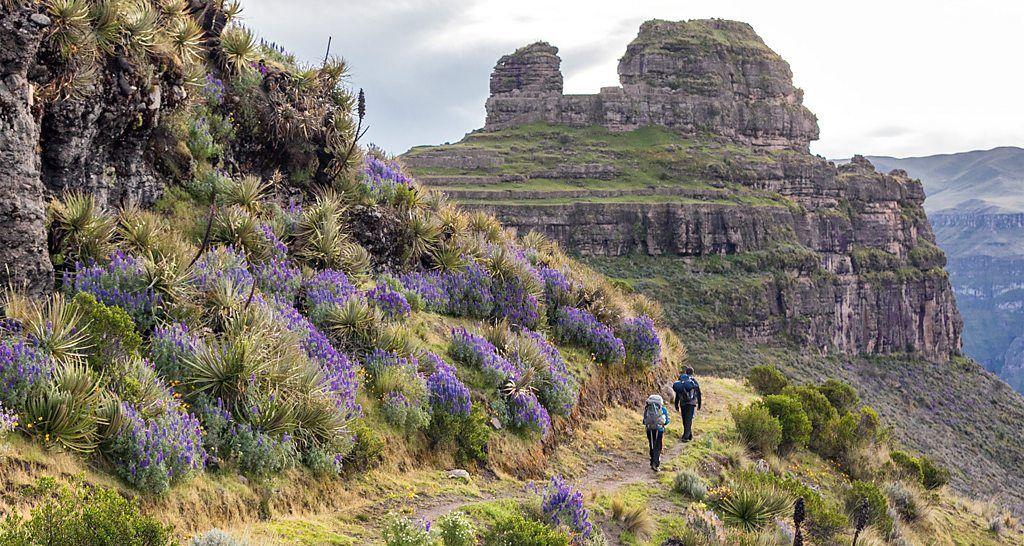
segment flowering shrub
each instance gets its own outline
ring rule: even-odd
[[[495,306],[494,297],[491,291],[492,280],[487,271],[477,264],[471,263],[464,271],[446,274],[442,277],[441,290],[447,294],[447,304],[444,313],[454,316],[464,316],[478,318],[486,318],[491,316]]]
[[[447,312],[449,300],[444,287],[444,277],[440,272],[432,271],[430,272],[414,272],[405,274],[399,277],[401,284],[408,290],[418,295],[424,303],[426,310],[440,313]]]
[[[23,407],[30,392],[37,386],[42,385],[49,379],[51,367],[46,356],[31,342],[21,339],[0,341],[0,403],[10,408],[19,408]]]
[[[645,315],[626,320],[621,330],[621,337],[626,353],[626,360],[631,364],[643,367],[654,366],[659,361],[661,353],[661,342],[652,319]]]
[[[345,273],[339,270],[323,270],[303,284],[302,291],[303,302],[308,315],[319,324],[318,319],[323,309],[330,305],[339,305],[345,303],[358,292],[349,280]]]
[[[418,372],[418,361],[414,358],[405,358],[376,348],[365,360],[365,368],[371,376],[374,390],[381,395],[381,410],[386,421],[394,426],[410,432],[428,426],[430,419],[427,404],[429,395],[426,380]]]
[[[192,283],[200,290],[210,290],[219,283],[230,283],[244,291],[248,291],[251,287],[254,279],[244,254],[230,247],[215,247],[202,255],[195,263],[195,276]]]
[[[303,347],[307,355],[319,364],[326,381],[326,386],[338,410],[346,421],[354,418],[362,412],[356,400],[358,385],[356,374],[356,364],[343,353],[339,352],[322,332],[291,305],[278,303],[278,311],[290,330],[303,336]]]
[[[385,317],[393,319],[398,319],[406,317],[411,313],[411,307],[404,295],[395,290],[387,284],[382,283],[377,286],[366,294],[367,301],[381,310]]]
[[[454,368],[432,353],[428,353],[427,358],[433,362],[434,371],[427,379],[431,407],[435,413],[443,412],[456,416],[468,417],[471,410],[470,392],[468,388],[458,379]]]
[[[541,306],[536,296],[528,292],[523,280],[515,277],[504,280],[494,279],[492,283],[491,293],[494,304],[493,305],[492,316],[496,319],[506,319],[511,324],[534,329],[539,324]]]
[[[562,307],[555,312],[554,333],[561,341],[582,347],[590,351],[598,362],[605,363],[613,363],[621,361],[625,356],[625,348],[621,339],[615,337],[612,329],[601,323],[590,313],[581,309],[570,307]]]
[[[205,345],[201,337],[190,331],[187,325],[179,322],[166,325],[157,326],[152,335],[149,348],[149,358],[158,372],[170,379],[180,381],[186,378],[187,359],[201,351]]]
[[[512,428],[526,432],[536,432],[545,437],[550,430],[551,424],[550,416],[546,409],[541,405],[537,397],[531,390],[514,392],[507,400],[508,418],[508,425]]]
[[[122,403],[120,410],[126,426],[115,436],[111,450],[111,455],[121,476],[140,489],[151,492],[161,492],[167,489],[172,481],[183,478],[195,471],[204,467],[207,456],[203,446],[199,421],[188,413],[170,410],[155,418],[146,419],[130,404]]]
[[[274,298],[281,299],[289,303],[293,303],[302,283],[301,271],[287,257],[287,246],[277,237],[269,226],[264,224],[260,226],[260,230],[266,240],[270,250],[269,256],[264,260],[252,265],[252,272],[258,286],[263,293]]]
[[[538,397],[545,408],[551,413],[564,416],[569,414],[576,401],[576,388],[571,379],[567,364],[556,347],[547,341],[543,335],[530,330],[524,330],[522,334],[531,340],[538,348],[546,361],[547,366],[536,371],[539,384]]]
[[[367,156],[364,165],[362,184],[374,195],[386,194],[396,185],[411,185],[412,179],[402,171],[401,167],[396,162],[390,161],[385,161],[373,156]]]
[[[399,391],[392,391],[385,394],[382,399],[382,414],[386,422],[400,429],[410,432],[426,427],[430,420],[430,415],[417,400],[411,400],[403,393]]]
[[[539,268],[539,274],[544,284],[544,297],[549,309],[553,310],[571,304],[573,290],[572,286],[563,273],[556,269],[545,267]]]
[[[117,306],[126,310],[141,330],[148,330],[155,322],[157,312],[161,305],[161,298],[150,286],[144,275],[143,262],[118,250],[111,255],[110,260],[106,265],[77,263],[74,273],[65,275],[64,286],[73,293],[84,292],[92,294],[101,302],[109,306]]]
[[[503,386],[510,379],[515,379],[519,378],[519,372],[512,363],[499,354],[496,348],[489,342],[481,336],[470,333],[462,328],[452,330],[452,340],[449,346],[449,355],[458,362],[480,369],[490,385],[496,388]]]
[[[570,530],[573,544],[584,544],[593,532],[593,525],[589,520],[589,512],[584,506],[582,493],[576,490],[558,475],[552,477],[547,487],[542,494],[541,509],[544,516],[552,526],[564,526]]]
[[[12,409],[5,408],[1,402],[0,405],[0,439],[15,429],[18,423],[18,417],[16,412]]]
[[[294,441],[288,434],[284,434],[279,439],[258,430],[245,423],[234,423],[228,435],[230,441],[227,447],[227,452],[237,463],[239,470],[246,474],[253,476],[271,476],[283,470],[294,466],[298,455],[298,451]]]

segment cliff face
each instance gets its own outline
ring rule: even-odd
[[[818,135],[815,117],[801,104],[802,93],[792,85],[791,69],[744,24],[716,20],[672,23],[659,21],[646,22],[618,65],[622,87],[587,96],[563,96],[555,47],[535,43],[501,59],[492,74],[487,126],[453,146],[413,148],[403,159],[421,180],[442,188],[461,203],[493,212],[504,223],[521,232],[540,231],[580,254],[626,260],[638,255],[677,257],[672,267],[700,276],[717,260],[754,264],[754,280],[743,288],[739,306],[727,304],[713,316],[684,324],[715,337],[735,337],[760,344],[790,340],[813,352],[848,354],[916,353],[940,361],[960,351],[962,325],[944,269],[945,262],[923,210],[924,193],[921,184],[900,171],[881,175],[864,157],[839,167],[807,152],[807,143]]]
[[[686,22],[650,21],[644,24],[618,64],[621,87],[604,87],[597,95],[563,95],[558,50],[546,43],[531,44],[499,59],[491,78],[491,95],[486,104],[487,116],[485,130],[495,130],[536,121],[582,126],[599,125],[614,131],[626,131],[649,125],[659,125],[690,133],[712,132],[749,145],[806,150],[810,141],[818,137],[816,118],[802,104],[802,91],[792,86],[792,74],[787,63],[765,45],[748,24],[730,21],[707,20]]]

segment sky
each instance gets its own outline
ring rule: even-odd
[[[805,104],[818,116],[821,135],[811,151],[832,159],[856,154],[907,157],[1006,146],[1024,146],[1024,75],[1020,57],[1024,49],[1024,2],[1017,0],[863,0],[856,2],[832,0],[615,0],[243,0],[243,22],[265,39],[279,43],[308,63],[322,62],[329,36],[333,38],[331,52],[345,58],[351,66],[350,86],[366,90],[368,140],[397,155],[416,145],[453,142],[483,125],[490,72],[499,57],[533,41],[545,40],[560,48],[566,93],[595,93],[603,86],[618,85],[617,62],[643,21],[654,18],[677,20],[713,17],[748,21],[769,46],[790,62],[798,86],[805,90]]]

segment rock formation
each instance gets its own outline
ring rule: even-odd
[[[439,187],[468,206],[485,209],[519,232],[540,231],[581,255],[623,257],[639,254],[688,258],[675,267],[700,269],[701,259],[716,255],[748,257],[760,264],[759,280],[729,306],[744,312],[721,311],[727,319],[684,326],[760,344],[789,339],[818,353],[881,354],[911,352],[942,361],[960,351],[962,324],[945,271],[945,260],[922,208],[924,193],[920,183],[899,171],[881,175],[862,157],[840,167],[807,152],[808,142],[818,136],[815,118],[801,103],[801,92],[793,87],[790,67],[745,24],[715,20],[682,22],[645,22],[618,65],[622,86],[591,96],[562,96],[557,50],[544,42],[528,46],[500,59],[492,76],[486,128],[455,145],[412,149],[403,159],[421,180]],[[505,136],[502,127],[539,122],[558,124],[537,130],[536,138]],[[623,132],[643,126],[647,132],[631,141]]]
[[[536,121],[574,125],[600,125],[614,131],[626,131],[649,125],[661,125],[689,133],[711,132],[749,145],[807,150],[809,142],[819,136],[815,118],[802,104],[802,91],[792,86],[792,74],[787,63],[764,44],[748,24],[721,20],[673,22],[655,20],[643,24],[637,37],[628,47],[618,66],[621,87],[603,87],[597,95],[563,95],[558,50],[543,41],[529,45],[501,58],[492,73],[485,129],[490,131]]]
[[[0,266],[0,285],[26,288],[31,293],[38,294],[48,291],[53,281],[53,269],[47,252],[42,184],[39,174],[39,155],[37,151],[39,126],[33,110],[34,90],[28,76],[43,34],[50,23],[49,18],[26,6],[14,4],[0,20],[0,197]]]

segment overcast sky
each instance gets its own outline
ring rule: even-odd
[[[602,86],[617,85],[616,63],[644,20],[655,18],[676,20],[715,17],[750,22],[766,43],[791,63],[797,85],[805,90],[805,104],[818,115],[822,138],[811,149],[833,159],[855,153],[904,156],[954,152],[1008,145],[1024,146],[1024,0],[864,0],[858,1],[660,0],[243,0],[245,22],[266,39],[278,42],[309,63],[322,61],[328,36],[333,36],[332,52],[345,56],[352,68],[352,86],[365,88],[368,104],[369,140],[396,154],[416,145],[458,141],[464,134],[483,125],[490,70],[500,56],[532,41],[545,40],[560,48],[566,93],[594,93]]]

